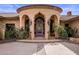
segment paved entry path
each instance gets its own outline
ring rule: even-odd
[[[23,42],[10,42],[10,43],[3,43],[3,44],[0,44],[0,55],[77,55],[79,53],[79,45],[76,44],[68,43],[67,42],[55,42],[55,43],[23,43]],[[74,48],[74,46],[77,46],[77,49],[76,48]],[[69,46],[68,45],[69,44]],[[69,47],[69,46],[71,46]],[[78,52],[78,53],[77,52]]]

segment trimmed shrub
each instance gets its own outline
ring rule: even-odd
[[[24,39],[28,38],[29,34],[27,31],[22,28],[20,29],[16,29],[16,38],[19,39]]]
[[[65,27],[65,29],[68,35],[68,37],[72,37],[74,32],[74,30],[70,27]]]
[[[64,39],[68,38],[68,34],[66,30],[65,31],[64,27],[60,26],[56,29],[56,31],[58,34],[59,38],[63,38]]]
[[[12,39],[16,38],[16,34],[14,33],[16,33],[15,29],[7,31],[6,30],[5,35],[6,39]]]

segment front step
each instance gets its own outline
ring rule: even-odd
[[[17,40],[17,42],[21,42],[28,43],[52,43],[57,42],[61,42],[63,40],[56,39],[54,40]]]
[[[45,40],[45,38],[43,37],[38,37],[34,38],[34,40]]]

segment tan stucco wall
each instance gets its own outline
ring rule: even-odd
[[[56,15],[59,21],[60,17],[60,13],[58,11],[51,9],[27,9],[29,10],[24,10],[19,13],[20,19],[23,15],[27,15],[31,20],[31,21],[35,21],[33,20],[35,16],[35,15],[39,13],[39,12],[43,14],[45,17],[46,18],[48,18],[48,21],[52,15]],[[20,26],[22,26],[21,24]],[[46,20],[46,19],[45,18],[45,20]],[[23,21],[23,20],[22,19],[22,21]]]
[[[52,9],[45,9],[41,8],[43,9],[30,9],[24,10],[19,13],[20,21],[20,28],[23,27],[24,27],[24,20],[22,18],[23,15],[27,15],[29,18],[29,19],[32,23],[31,27],[30,25],[30,30],[32,38],[33,40],[34,38],[34,25],[35,15],[37,15],[39,13],[43,14],[45,19],[45,38],[48,39],[48,35],[49,29],[48,21],[49,21],[52,15],[58,16],[57,17],[57,19],[55,19],[55,24],[58,25],[60,24],[60,12]]]
[[[36,16],[39,12],[44,15],[45,21],[45,39],[48,39],[48,35],[49,29],[48,21],[49,21],[52,15],[58,16],[57,17],[57,19],[55,19],[55,24],[58,25],[60,24],[60,12],[52,9],[45,9],[41,8],[43,9],[32,9],[24,10],[19,13],[19,19],[12,19],[14,18],[10,19],[2,19],[2,21],[0,21],[1,22],[0,25],[3,27],[2,30],[0,28],[0,32],[1,38],[5,39],[5,26],[7,23],[10,24],[15,24],[15,27],[18,28],[24,27],[24,23],[25,19],[24,21],[22,17],[24,16],[22,15],[26,15],[30,18],[29,19],[32,23],[30,26],[31,38],[34,39],[34,26],[35,14]]]
[[[60,14],[58,11],[51,9],[27,9],[29,10],[24,10],[19,13],[20,16],[27,15],[28,15],[30,19],[32,15],[32,17],[33,17],[40,12],[41,13],[46,17],[46,15],[49,19],[52,15],[56,15],[58,18]]]
[[[3,35],[3,24],[2,26],[3,22],[1,20],[0,23],[0,40],[2,40],[4,36]]]
[[[18,28],[19,28],[19,19],[15,20],[14,18],[14,20],[10,19],[8,20],[7,18],[4,22],[3,20],[3,24],[6,25],[7,23],[10,24],[15,24],[15,27]]]
[[[71,22],[69,22],[69,26],[73,28],[73,29],[77,29],[78,31],[75,35],[76,36],[78,36],[79,38],[79,20],[75,20]]]

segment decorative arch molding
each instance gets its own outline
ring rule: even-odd
[[[25,15],[22,16],[22,19],[25,23],[25,20],[29,20],[29,25],[33,24],[32,23],[32,21],[31,21],[29,16],[25,14]]]
[[[60,14],[63,10],[59,7],[50,5],[46,5],[42,4],[44,5],[40,4],[42,5],[39,4],[35,5],[37,4],[33,5],[30,5],[21,7],[17,9],[18,14],[19,13],[24,10],[33,9],[52,9],[60,12]]]
[[[49,38],[51,36],[55,36],[55,32],[54,29],[56,25],[58,20],[57,21],[57,16],[56,15],[52,15],[49,20],[48,22],[49,28]]]
[[[57,17],[56,15],[52,15],[52,17],[51,15],[48,21],[48,26],[50,24],[50,20],[56,21],[54,20],[58,18]],[[56,17],[55,18],[55,16],[56,16]]]
[[[25,38],[29,38],[30,36],[30,25],[29,27],[30,23],[29,20],[30,22],[30,20],[28,16],[29,15],[23,15],[22,18],[23,29],[26,31],[26,35],[27,37]]]
[[[39,12],[39,14],[38,12],[35,16],[35,19],[39,17],[45,18],[43,14]]]
[[[26,19],[24,18],[29,19],[29,16],[28,15],[24,15],[23,14],[22,19]]]
[[[48,21],[48,26],[50,24],[50,20],[53,20],[54,22],[58,21],[58,19],[57,15],[54,15],[50,16],[50,17]]]
[[[43,14],[39,12],[39,13],[35,15],[34,26],[34,31],[35,37],[41,36],[44,37],[45,35],[45,19]]]
[[[52,19],[58,20],[56,19],[58,19],[57,15],[53,15],[49,18]]]

